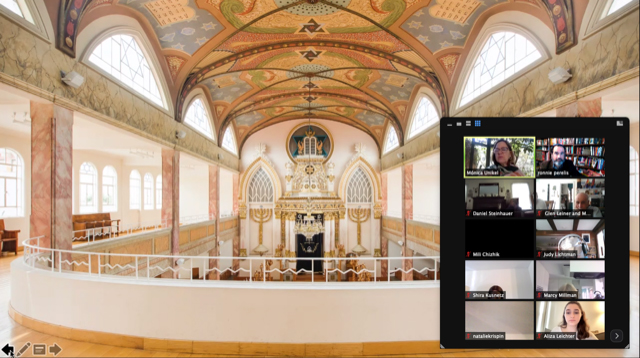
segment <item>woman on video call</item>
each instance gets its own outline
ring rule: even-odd
[[[580,304],[575,301],[571,301],[566,304],[563,313],[562,324],[554,328],[551,332],[557,332],[570,333],[577,332],[576,339],[579,340],[597,340],[597,338],[594,334],[590,332],[585,313]]]
[[[500,176],[522,176],[524,175],[521,171],[515,164],[515,157],[511,146],[505,139],[501,139],[494,143],[493,150],[492,158],[493,164],[486,169],[493,170],[500,170]]]

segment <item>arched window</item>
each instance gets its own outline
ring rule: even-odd
[[[630,191],[629,189],[630,197],[630,216],[639,216],[639,204],[638,200],[639,190],[639,157],[638,153],[634,148],[630,146],[629,150],[630,164]]]
[[[153,176],[149,173],[144,174],[144,210],[154,210],[154,193],[153,189],[154,181]]]
[[[117,173],[114,167],[110,166],[106,166],[103,170],[102,177],[102,212],[117,212]]]
[[[359,166],[352,174],[347,186],[346,197],[347,195],[347,203],[371,203],[373,198],[373,191],[371,183],[368,176]]]
[[[159,88],[158,81],[154,74],[144,53],[134,37],[124,34],[116,34],[102,41],[92,52],[88,60],[118,80],[150,100],[154,103],[164,108],[167,108]]]
[[[162,177],[163,176],[159,175],[156,178],[156,209],[162,209],[162,189],[163,191],[162,182]]]
[[[605,6],[605,10],[602,14],[602,18],[603,18],[612,14],[616,12],[627,5],[628,4],[634,1],[635,0],[609,0]]]
[[[141,178],[140,174],[137,170],[133,170],[130,175],[130,191],[129,195],[130,197],[130,210],[141,210]]]
[[[14,150],[7,148],[0,148],[0,218],[19,217],[24,216],[24,163],[22,157]]]
[[[387,132],[387,135],[384,148],[384,152],[383,154],[388,152],[398,147],[399,143],[397,133],[393,125],[389,124],[389,128]]]
[[[1,5],[8,9],[12,12],[30,22],[30,23],[34,23],[34,21],[28,6],[25,0],[0,0],[0,5]]]
[[[460,106],[467,104],[482,94],[495,87],[505,80],[511,77],[542,57],[540,52],[533,43],[523,36],[512,32],[503,31],[490,35],[476,59],[467,79],[460,101]]]
[[[98,212],[98,188],[97,179],[98,175],[96,167],[91,162],[85,162],[80,165],[79,186],[79,213],[94,213]]]
[[[266,172],[263,168],[259,168],[257,172],[253,176],[250,181],[248,187],[248,192],[247,196],[248,198],[248,202],[255,203],[269,203],[273,202],[274,198],[274,193],[273,184],[270,178]]]
[[[222,147],[234,154],[237,154],[236,144],[235,142],[235,138],[231,129],[230,125],[226,130],[224,136],[223,135]]]
[[[213,133],[210,119],[207,111],[201,99],[198,98],[193,101],[189,107],[184,120],[185,124],[186,124],[195,129],[207,137],[214,140]]]
[[[420,98],[418,104],[413,114],[410,124],[409,138],[411,138],[435,124],[438,123],[439,119],[438,113],[435,107],[430,99],[426,95],[421,97]]]

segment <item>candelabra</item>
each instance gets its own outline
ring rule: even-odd
[[[250,209],[250,214],[252,219],[259,224],[259,245],[252,251],[257,253],[261,256],[267,252],[268,252],[268,248],[263,245],[263,223],[268,221],[271,217],[272,213],[272,209],[264,209],[261,207],[258,209]]]
[[[370,213],[370,209],[363,209],[359,207],[357,208],[352,208],[348,210],[349,219],[357,223],[357,244],[352,250],[355,254],[361,255],[368,250],[361,245],[361,223],[365,222],[368,220]]]

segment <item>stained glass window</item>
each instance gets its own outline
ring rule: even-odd
[[[391,125],[389,125],[389,128],[385,144],[385,148],[384,153],[386,153],[394,149],[399,146],[399,143],[397,135],[395,128]]]
[[[270,178],[263,168],[260,168],[253,176],[249,184],[248,189],[248,201],[253,202],[262,203],[273,202],[273,185]]]
[[[423,131],[439,121],[438,114],[435,107],[431,101],[425,96],[421,97],[417,107],[414,113],[411,123],[411,128],[409,134],[409,138],[411,138],[417,134]]]
[[[237,154],[236,146],[235,143],[235,139],[231,129],[231,127],[227,127],[227,128],[223,137],[222,146],[222,147],[235,154]]]
[[[373,192],[371,184],[368,176],[359,166],[352,174],[347,187],[347,203],[372,203]]]
[[[195,99],[191,104],[186,114],[184,122],[198,131],[207,137],[213,139],[213,132],[211,126],[211,122],[203,103],[201,99]]]

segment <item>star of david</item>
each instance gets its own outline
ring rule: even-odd
[[[323,51],[316,51],[312,48],[309,49],[305,51],[300,51],[298,52],[302,55],[301,57],[306,59],[310,62],[318,58]]]
[[[318,24],[314,19],[310,19],[308,23],[303,23],[301,29],[297,32],[301,33],[305,33],[311,37],[315,36],[318,33],[325,33],[324,29],[323,28],[324,24]]]
[[[306,88],[311,89],[319,88],[318,86],[311,82],[309,82],[302,86],[302,88]]]
[[[314,173],[314,167],[310,165],[305,168],[306,173],[310,175]]]

